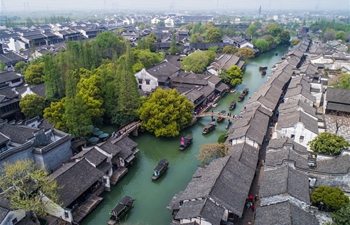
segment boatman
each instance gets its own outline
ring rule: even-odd
[[[181,144],[184,145],[185,141],[183,137],[181,137]]]

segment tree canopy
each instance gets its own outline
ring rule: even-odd
[[[21,112],[28,118],[32,118],[36,116],[42,116],[44,108],[45,108],[45,99],[40,96],[36,94],[27,94],[21,99],[19,105],[21,109]]]
[[[227,70],[223,68],[220,73],[219,76],[223,81],[224,83],[228,83],[232,86],[234,86],[238,85],[242,83],[243,73],[240,68],[239,69],[237,65],[233,65],[235,66],[232,66]]]
[[[148,131],[155,134],[157,137],[162,136],[170,137],[179,135],[179,132],[187,125],[191,124],[193,117],[192,113],[194,109],[194,105],[184,95],[180,95],[176,89],[168,90],[164,90],[159,88],[148,97],[143,99],[140,107],[137,111],[139,116],[142,121],[142,127]]]
[[[171,44],[170,46],[169,53],[172,55],[174,55],[179,52],[179,48],[177,46],[176,37],[174,33],[172,36]]]
[[[340,74],[337,81],[332,83],[331,86],[336,87],[334,88],[339,88],[346,89],[350,90],[350,74],[345,73],[341,73],[343,74]]]
[[[239,58],[240,57],[245,60],[246,59],[250,59],[254,58],[254,51],[248,48],[242,48],[241,50],[240,48],[236,54]]]
[[[209,58],[208,54],[203,51],[197,51],[185,57],[181,63],[181,67],[186,71],[191,71],[195,73],[203,73],[206,69],[206,68],[209,63]]]
[[[53,202],[57,203],[59,197],[57,193],[59,188],[54,180],[50,181],[48,178],[48,173],[43,170],[38,168],[34,162],[29,160],[20,160],[13,163],[4,163],[2,168],[0,170],[1,177],[0,182],[0,189],[4,191],[2,196],[6,197],[10,199],[10,207],[14,210],[25,209],[25,210],[34,212],[37,215],[42,216],[46,216],[45,208],[45,204],[42,200],[44,195],[51,199]]]
[[[253,40],[253,44],[258,48],[261,53],[265,52],[265,51],[269,50],[270,46],[267,40],[266,40],[262,38],[258,38],[260,39],[255,39]]]
[[[222,34],[219,28],[218,28],[212,27],[214,28],[208,28],[210,29],[206,30],[206,42],[212,43],[216,43],[221,41],[222,37]]]
[[[337,212],[332,213],[332,217],[334,224],[335,225],[346,225],[350,224],[350,204],[348,204],[336,211]]]
[[[230,148],[228,143],[208,143],[200,146],[200,148],[197,158],[202,163],[210,162],[212,160],[216,158],[223,157],[231,154]]]
[[[222,49],[222,53],[230,54],[234,54],[237,53],[238,49],[232,46],[228,45],[226,46]]]
[[[318,204],[322,202],[327,206],[328,206],[333,210],[337,210],[348,204],[349,204],[349,197],[346,195],[344,193],[340,188],[336,187],[332,187],[321,185],[313,191],[311,195],[311,201]]]
[[[40,62],[39,64],[31,64],[26,70],[24,76],[26,83],[36,85],[43,83],[44,83],[44,62]]]
[[[343,138],[345,137],[339,136],[328,132],[324,132],[322,133],[321,133],[311,141],[307,144],[311,146],[310,147],[314,152],[318,152],[330,155],[336,155],[340,154],[343,149],[348,146],[350,146],[349,142],[348,142]]]
[[[23,61],[21,61],[17,63],[16,64],[14,67],[14,69],[15,71],[24,75],[27,68],[28,68],[28,64]]]

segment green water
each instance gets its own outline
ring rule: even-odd
[[[98,207],[87,217],[83,220],[82,225],[106,225],[109,218],[109,212],[118,202],[124,195],[131,195],[135,200],[134,207],[130,212],[125,219],[125,224],[142,225],[169,225],[172,219],[171,212],[165,208],[175,194],[185,189],[200,162],[196,158],[201,144],[216,142],[219,135],[225,132],[226,120],[219,124],[214,131],[206,135],[202,135],[202,128],[209,123],[211,118],[202,118],[193,126],[183,130],[179,136],[174,138],[156,138],[152,135],[148,133],[140,133],[139,137],[132,137],[138,144],[140,151],[134,164],[129,168],[129,172],[117,185],[113,187],[111,192],[105,192],[102,196],[104,199]],[[224,110],[229,112],[228,108],[232,100],[237,99],[243,89],[249,87],[249,93],[243,102],[237,103],[236,109],[231,113],[238,114],[247,100],[265,81],[270,74],[270,69],[283,55],[287,48],[280,47],[271,52],[263,54],[250,62],[247,66],[244,74],[243,83],[236,88],[236,94],[228,93],[220,100],[218,105],[213,111]],[[161,177],[155,181],[151,180],[153,169],[161,158],[167,158],[169,162],[169,170]],[[193,143],[184,151],[178,151],[181,136],[185,136],[187,134],[193,134]],[[260,66],[268,66],[268,70],[266,75],[262,77],[258,69]],[[278,56],[275,56],[275,52],[278,52]]]

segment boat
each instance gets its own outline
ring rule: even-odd
[[[121,220],[133,206],[133,204],[134,200],[129,196],[126,196],[122,198],[118,204],[110,213],[110,218],[108,222],[108,225],[114,225],[120,222]]]
[[[260,72],[262,70],[267,70],[268,67],[266,66],[260,66],[259,68]]]
[[[207,134],[214,130],[216,126],[216,123],[215,122],[211,122],[203,128],[203,132],[201,133],[206,134]]]
[[[243,92],[238,98],[238,100],[236,101],[240,102],[244,100],[245,95]]]
[[[160,160],[158,164],[154,169],[152,177],[152,180],[157,180],[162,174],[166,172],[167,168],[168,170],[169,163],[167,159],[163,159],[161,160]]]
[[[237,101],[233,100],[230,105],[229,110],[234,110],[236,106],[236,102]]]
[[[247,88],[245,88],[242,93],[243,95],[244,93],[244,96],[248,94],[249,93],[249,89]]]
[[[217,118],[217,121],[218,123],[223,121],[224,119],[224,117],[220,116]],[[218,113],[221,114],[226,115],[226,111],[224,110],[222,110]]]
[[[181,151],[185,150],[188,146],[192,144],[192,141],[193,139],[192,135],[189,134],[187,135],[183,138],[182,136],[181,141],[181,143],[179,149]]]
[[[233,87],[230,91],[230,93],[235,93],[236,91]]]
[[[278,56],[278,52],[275,52],[275,56]]]
[[[266,71],[264,70],[265,71],[261,71],[261,75],[266,75]]]

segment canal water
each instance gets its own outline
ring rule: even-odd
[[[136,160],[133,165],[129,168],[129,172],[117,185],[112,187],[112,191],[103,193],[102,196],[104,199],[98,207],[88,216],[83,220],[82,225],[104,225],[108,222],[110,210],[114,207],[123,196],[127,195],[131,196],[135,199],[134,208],[130,211],[122,224],[137,225],[169,225],[172,219],[171,212],[165,208],[175,194],[185,189],[200,162],[195,158],[202,144],[216,142],[219,135],[228,131],[225,128],[227,124],[227,119],[217,125],[216,129],[212,132],[206,135],[202,135],[202,128],[211,121],[210,117],[207,118],[202,118],[193,126],[183,130],[178,137],[170,138],[158,138],[148,133],[140,133],[138,137],[132,137],[133,140],[138,143],[139,152]],[[218,102],[218,106],[213,111],[225,110],[229,112],[228,108],[232,100],[237,99],[244,88],[249,88],[249,93],[243,102],[237,103],[236,109],[230,112],[238,115],[247,100],[265,81],[271,72],[271,67],[280,60],[282,55],[286,52],[287,47],[279,47],[273,51],[261,55],[247,64],[243,79],[243,83],[237,87],[235,93],[228,93]],[[152,181],[151,177],[154,168],[162,158],[167,158],[169,162],[169,169],[165,174],[156,181]],[[188,134],[193,134],[193,143],[184,151],[179,151],[180,138]],[[267,74],[263,77],[259,71],[259,66],[268,66]],[[277,51],[278,55],[274,55]]]

